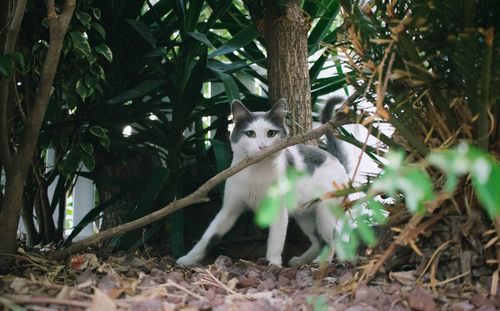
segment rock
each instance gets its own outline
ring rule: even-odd
[[[296,275],[295,282],[297,283],[295,283],[298,288],[303,288],[308,287],[311,285],[312,281],[312,277],[310,271],[304,270],[299,270]]]
[[[415,289],[408,293],[408,303],[410,307],[411,308],[420,311],[432,311],[437,310],[437,307],[432,296],[427,292],[424,290],[420,288],[415,288]]]
[[[232,259],[226,256],[222,255],[220,255],[214,262],[214,266],[218,268],[222,268],[231,266],[232,264]]]
[[[480,294],[475,294],[471,297],[470,302],[477,308],[478,308],[484,305],[488,305],[490,302],[490,300],[484,296]]]
[[[167,275],[167,280],[171,280],[177,283],[184,281],[185,278],[184,273],[177,271],[173,271],[175,272],[169,272]]]
[[[259,284],[259,280],[255,278],[242,278],[238,280],[237,287],[242,288],[254,286],[258,284]]]
[[[260,291],[267,291],[272,289],[276,287],[276,286],[275,282],[271,279],[266,279],[262,281],[261,282],[257,288]]]
[[[378,311],[377,309],[371,306],[364,303],[356,305],[347,308],[345,311]]]
[[[298,270],[295,268],[284,268],[281,274],[282,275],[290,280],[294,280],[296,278],[297,272]]]
[[[463,302],[456,302],[451,304],[450,306],[450,310],[461,311],[468,311],[475,310],[475,308],[473,305],[466,301],[461,301]]]
[[[163,308],[163,302],[159,299],[142,299],[144,300],[133,301],[130,306],[130,310],[147,311],[162,310]],[[170,310],[174,310],[173,308]]]
[[[354,297],[354,301],[357,302],[361,302],[374,303],[378,298],[378,296],[382,293],[373,287],[364,286],[356,290],[355,296]]]

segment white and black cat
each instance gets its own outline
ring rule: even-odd
[[[178,259],[177,264],[188,266],[196,265],[204,258],[207,249],[216,244],[232,226],[245,209],[255,210],[264,198],[269,187],[277,180],[285,175],[288,166],[307,173],[300,178],[296,185],[297,207],[288,209],[283,201],[278,217],[270,227],[268,240],[266,257],[270,264],[281,266],[283,249],[287,230],[289,213],[294,217],[300,227],[310,240],[312,244],[308,250],[299,257],[293,257],[288,264],[294,266],[309,263],[318,257],[323,245],[329,245],[330,251],[327,258],[330,262],[334,254],[334,232],[336,220],[329,207],[336,199],[323,200],[313,204],[309,203],[328,191],[332,191],[332,183],[343,184],[349,180],[346,170],[337,157],[340,150],[331,136],[328,150],[336,154],[334,155],[317,147],[308,145],[297,145],[289,147],[259,162],[248,167],[226,180],[224,199],[222,208],[203,235],[201,239],[188,254]],[[282,98],[268,112],[250,112],[240,101],[233,101],[232,108],[234,127],[230,138],[233,155],[232,166],[246,157],[274,144],[287,137],[288,129],[285,123],[286,101]],[[323,114],[322,121],[327,122],[331,116],[336,99],[328,102]]]

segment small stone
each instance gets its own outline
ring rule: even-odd
[[[355,296],[354,299],[356,302],[366,302],[370,303],[376,301],[381,293],[376,289],[372,287],[365,286],[356,290]]]
[[[420,311],[432,311],[437,310],[437,307],[432,296],[429,293],[424,290],[420,288],[415,288],[415,289],[411,291],[408,295],[408,301],[410,308]]]
[[[463,301],[461,302],[456,302],[452,304],[451,303],[450,310],[461,311],[470,311],[475,309],[475,307],[471,304],[469,302]]]
[[[255,278],[243,278],[238,280],[237,287],[242,288],[254,286],[258,284],[259,284],[259,280]]]
[[[226,256],[222,255],[220,255],[214,262],[214,266],[218,268],[227,267],[231,266],[232,264],[232,259]]]
[[[270,279],[266,279],[262,281],[261,282],[257,288],[260,291],[267,291],[272,289],[276,287],[274,281]]]
[[[344,310],[346,311],[378,311],[377,309],[371,306],[364,303],[353,306],[352,306],[348,308]]]

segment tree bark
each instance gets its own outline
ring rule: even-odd
[[[302,9],[300,0],[290,0],[285,4],[280,5],[279,1],[264,1],[263,6],[255,6],[251,1],[247,3],[255,25],[264,37],[267,53],[267,72],[270,102],[272,104],[282,97],[288,101],[288,108],[291,117],[290,132],[292,136],[304,133],[312,128],[310,81],[308,63],[308,33],[310,26],[310,19]]]
[[[35,99],[33,107],[23,123],[23,130],[17,153],[11,151],[9,132],[6,121],[9,117],[7,114],[8,86],[11,79],[3,79],[0,83],[0,160],[5,165],[6,183],[5,194],[0,211],[0,235],[2,239],[0,243],[0,254],[14,253],[16,249],[16,236],[22,205],[22,199],[25,182],[36,146],[41,125],[46,111],[52,88],[54,78],[57,68],[64,38],[74,11],[76,0],[65,0],[61,14],[56,13],[54,0],[47,0],[46,4],[50,35],[49,45]],[[12,19],[9,25],[3,49],[5,54],[13,53],[26,5],[26,0],[21,0],[16,3]]]

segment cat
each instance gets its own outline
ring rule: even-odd
[[[198,243],[187,254],[176,261],[181,266],[191,266],[199,264],[206,254],[206,250],[214,246],[233,225],[239,216],[247,209],[256,210],[271,185],[286,174],[287,168],[291,167],[304,173],[297,183],[295,191],[298,206],[289,210],[284,203],[280,208],[279,215],[270,226],[267,247],[266,257],[270,265],[282,266],[282,256],[290,213],[311,242],[311,247],[300,256],[291,258],[288,264],[294,266],[310,263],[318,257],[324,245],[329,245],[329,250],[325,260],[331,262],[335,252],[334,235],[336,220],[329,208],[332,202],[340,203],[342,198],[322,200],[311,204],[312,201],[328,191],[333,191],[332,184],[344,184],[350,181],[344,166],[345,160],[331,132],[327,137],[330,153],[315,146],[301,144],[292,146],[282,150],[257,163],[246,168],[226,180],[223,207],[211,223]],[[289,132],[285,123],[286,109],[286,100],[280,99],[268,112],[251,112],[239,101],[233,101],[231,105],[234,125],[230,138],[233,155],[232,166],[245,158],[286,138]],[[323,123],[329,121],[332,116],[333,106],[340,98],[335,98],[327,103],[322,118]]]

